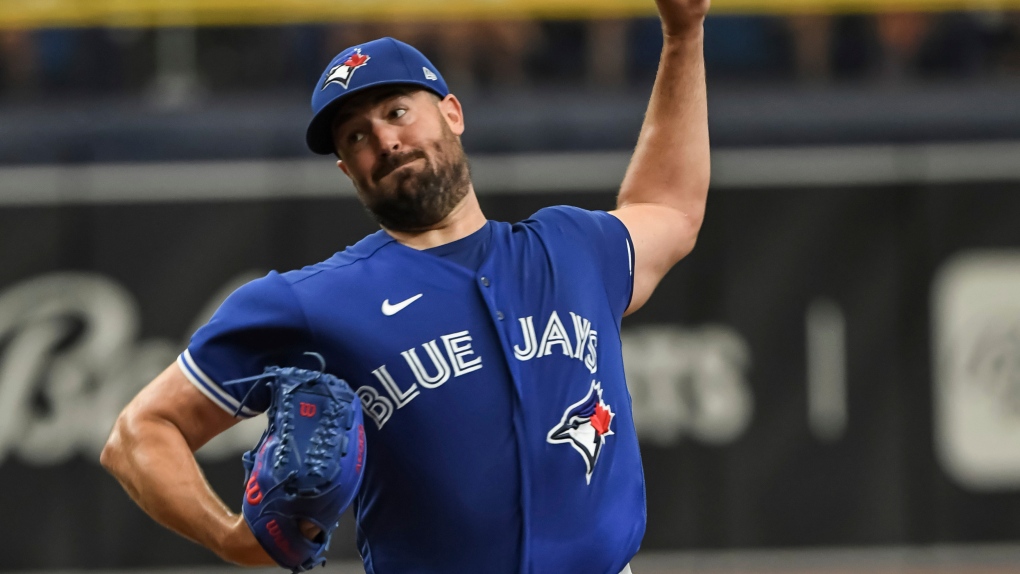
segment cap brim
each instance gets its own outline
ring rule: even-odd
[[[338,108],[346,97],[346,95],[333,100],[313,117],[308,126],[306,133],[306,143],[311,151],[317,154],[324,155],[335,154],[335,148],[332,133],[332,121]]]
[[[336,154],[333,140],[332,127],[333,119],[344,101],[356,94],[372,88],[395,85],[408,85],[423,88],[444,98],[444,95],[433,86],[422,81],[400,79],[402,80],[389,80],[366,84],[350,90],[339,95],[314,115],[309,124],[306,133],[306,144],[312,152],[322,155]]]

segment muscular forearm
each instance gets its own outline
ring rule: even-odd
[[[183,536],[208,548],[226,560],[245,565],[273,564],[248,528],[242,517],[230,511],[209,485],[192,453],[209,439],[233,424],[233,418],[222,412],[190,385],[176,366],[171,366],[133,400],[119,417],[101,456],[101,463],[123,486],[134,501],[156,521]]]
[[[102,456],[102,463],[118,480],[136,503],[147,513],[163,525],[188,538],[213,550],[218,550],[222,533],[227,531],[233,515],[210,489],[182,436],[170,424],[144,420],[129,421],[121,418]]]
[[[666,27],[663,50],[656,79],[644,122],[632,160],[622,185],[618,201],[619,208],[631,204],[649,203],[669,206],[684,214],[696,230],[702,220],[710,175],[709,141],[703,48],[703,21],[699,18],[680,26]]]

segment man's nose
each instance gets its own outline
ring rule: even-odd
[[[401,151],[401,144],[398,131],[394,126],[385,125],[378,125],[374,128],[376,143],[378,150],[381,155],[386,156]]]

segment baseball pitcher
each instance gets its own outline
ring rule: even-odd
[[[693,249],[703,218],[710,171],[702,27],[710,0],[657,0],[665,40],[659,68],[638,142],[612,212],[549,207],[516,224],[487,220],[479,206],[460,139],[465,129],[464,111],[437,68],[413,47],[387,37],[345,49],[325,69],[313,92],[307,143],[316,154],[331,155],[381,229],[325,261],[252,281],[232,294],[171,366],[138,394],[118,418],[101,460],[138,504],[158,522],[238,565],[280,564],[297,572],[318,564],[337,514],[351,497],[360,554],[369,573],[626,573],[644,535],[646,512],[642,466],[622,360],[620,329],[622,317],[641,308],[666,272]],[[243,512],[235,513],[210,489],[193,457],[194,451],[238,421],[268,409],[273,414],[267,436],[244,458],[248,474]]]

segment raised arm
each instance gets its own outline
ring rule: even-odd
[[[208,548],[227,561],[250,566],[275,564],[260,546],[241,515],[233,513],[211,489],[193,455],[194,451],[239,421],[198,391],[175,363],[168,368],[137,395],[119,416],[101,456],[102,465],[115,476],[135,502],[156,521],[179,534]]]
[[[627,313],[635,311],[645,303],[668,270],[693,249],[703,218],[710,176],[709,142],[703,48],[703,23],[711,0],[657,0],[664,36],[664,45],[654,87],[635,151],[620,190],[616,210],[611,213],[623,221],[631,235],[634,246],[634,291]]]

